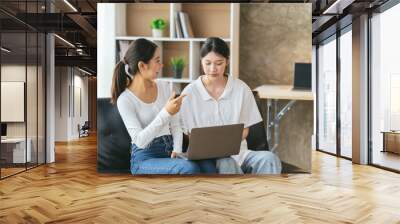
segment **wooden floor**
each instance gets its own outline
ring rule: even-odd
[[[37,166],[36,162],[35,164],[29,164],[28,162],[27,167],[25,167],[25,164],[18,164],[18,166],[14,167],[2,167],[1,170],[1,178],[3,178],[19,173],[24,171],[28,169],[32,169],[36,167]]]
[[[1,168],[1,176],[2,178],[5,177],[21,172],[26,170],[26,168],[25,167],[21,168],[20,167],[16,168]]]
[[[374,164],[386,167],[397,170],[400,170],[400,154],[398,154],[390,152],[382,152],[378,150],[375,150],[373,154],[373,162]]]
[[[56,144],[56,163],[40,167],[0,181],[0,223],[165,223],[336,223],[400,223],[400,175],[368,166],[353,165],[349,161],[318,152],[313,152],[313,174],[300,174],[277,176],[180,177],[133,177],[128,174],[120,175],[105,175],[96,173],[96,139],[91,137],[67,144]]]

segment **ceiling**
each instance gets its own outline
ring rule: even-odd
[[[96,49],[97,41],[97,34],[96,30],[97,24],[97,1],[93,0],[70,0],[66,1],[62,0],[0,0],[0,18],[2,34],[2,44],[7,43],[7,48],[14,49],[2,60],[14,61],[18,58],[24,58],[25,54],[29,59],[36,55],[37,48],[34,44],[25,44],[25,31],[37,33],[46,32],[52,32],[56,33],[55,44],[56,65],[62,66],[64,65],[80,67],[95,75],[97,65],[96,60],[97,54]],[[28,35],[28,41],[30,41],[32,35]],[[49,12],[51,8],[52,13]]]
[[[312,20],[313,44],[319,43],[321,40],[325,39],[335,33],[339,28],[339,30],[352,23],[352,18],[361,15],[362,13],[371,12],[389,0],[312,0],[313,15]]]
[[[97,55],[96,46],[97,34],[96,30],[97,26],[97,3],[110,2],[153,2],[149,1],[85,0],[0,0],[0,19],[2,32],[8,34],[3,38],[8,38],[15,41],[15,45],[21,44],[25,47],[24,42],[17,37],[19,32],[23,31],[27,28],[32,31],[47,32],[55,32],[60,38],[55,38],[56,65],[72,65],[82,67],[96,74],[96,59]],[[233,1],[236,2],[266,2],[283,3],[287,2],[296,3],[312,3],[312,20],[313,42],[315,43],[334,32],[339,20],[346,21],[344,18],[348,17],[349,22],[352,16],[356,16],[362,12],[375,8],[388,0],[281,0],[259,1],[255,1]],[[31,52],[35,46],[29,44],[27,52]],[[345,26],[347,22],[340,22],[341,26]],[[51,7],[53,13],[48,13]],[[169,2],[163,0],[155,2]],[[215,0],[215,2],[221,2],[221,0]],[[61,39],[67,40],[67,43]]]

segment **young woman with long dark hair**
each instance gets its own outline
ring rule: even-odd
[[[114,71],[112,87],[112,102],[116,103],[121,116],[127,130],[131,138],[132,145],[131,152],[131,174],[181,174],[216,173],[215,162],[207,160],[196,162],[184,160],[175,156],[182,151],[182,131],[177,113],[179,112],[185,94],[175,98],[175,93],[171,91],[168,83],[156,80],[158,72],[162,69],[162,65],[160,57],[160,49],[156,44],[146,39],[142,38],[136,40],[130,44],[122,60],[116,66]]]
[[[185,132],[189,133],[192,128],[210,126],[225,125],[243,123],[245,128],[242,137],[242,142],[239,154],[228,158],[222,158],[217,160],[217,167],[220,173],[226,173],[230,174],[235,173],[272,174],[277,174],[281,172],[281,163],[278,157],[273,153],[269,151],[252,151],[247,148],[246,138],[249,132],[249,127],[263,120],[258,110],[255,99],[250,88],[242,81],[230,75],[226,74],[226,70],[229,63],[229,47],[222,39],[215,37],[210,37],[205,42],[200,50],[202,68],[205,74],[200,77],[185,88],[181,94],[188,95],[182,105],[181,112]]]

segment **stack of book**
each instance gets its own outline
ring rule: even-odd
[[[190,23],[189,17],[187,13],[183,12],[177,12],[175,16],[175,37],[178,38],[193,38],[194,36],[191,24]]]

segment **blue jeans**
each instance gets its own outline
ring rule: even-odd
[[[224,157],[226,158],[221,158],[217,159],[217,163],[216,161],[218,172],[219,170],[219,174],[243,174],[243,172],[241,168],[236,161],[236,160],[231,157]]]
[[[132,144],[131,159],[131,172],[133,175],[138,174],[186,174],[209,173],[216,173],[215,162],[211,160],[190,161],[178,158],[172,158],[170,157],[173,147],[172,136],[168,135],[156,138],[144,149],[139,148],[134,144]]]
[[[273,153],[269,151],[250,151],[248,155],[246,157],[241,167],[244,173],[259,174],[280,174],[282,169],[280,159]]]
[[[251,151],[251,149],[249,153],[246,157],[241,166],[231,157],[223,158],[217,160],[217,167],[220,174],[241,174],[245,173],[256,174],[281,174],[281,162],[279,158],[273,153],[269,151]]]

